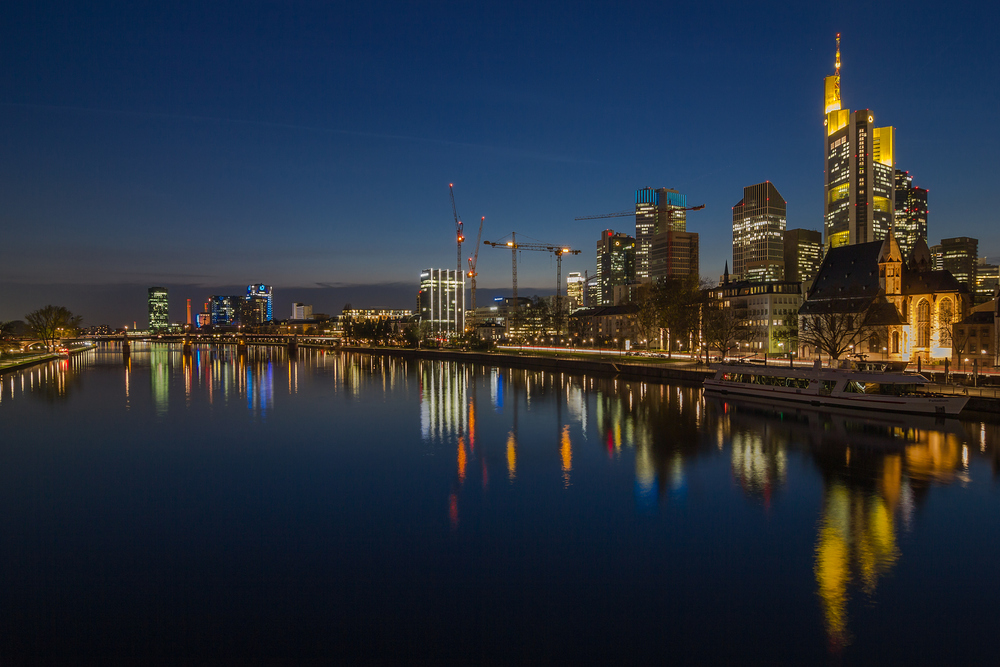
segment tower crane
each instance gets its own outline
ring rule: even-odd
[[[478,255],[483,225],[485,218],[483,215],[480,222],[475,249],[474,256],[468,259],[469,270],[467,274],[471,282],[471,308],[474,314],[476,308],[476,277],[478,274],[476,269],[478,260]]]
[[[550,252],[557,257],[557,270],[556,293],[557,309],[561,298],[561,260],[563,254],[581,254],[580,250],[551,244],[537,243],[517,243],[515,233],[511,232],[511,241],[505,242],[497,242],[485,241],[484,244],[493,247],[509,247],[512,251],[512,287],[514,307],[515,311],[518,309],[517,292],[516,254],[519,249],[524,250]]]
[[[450,195],[456,231],[457,243],[457,271],[456,278],[463,273],[461,258],[462,252],[461,248],[464,240],[463,229],[463,224],[457,213],[453,189],[453,184],[449,183],[449,187]]]

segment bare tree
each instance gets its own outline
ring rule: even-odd
[[[74,335],[76,330],[80,325],[82,317],[73,315],[66,307],[49,305],[25,315],[25,319],[29,329],[35,337],[39,339],[47,349],[53,349],[56,340],[62,337]]]
[[[733,347],[739,348],[740,344],[749,340],[752,336],[752,330],[739,319],[732,308],[720,307],[722,308],[708,307],[705,311],[703,322],[703,332],[707,346],[718,350],[723,358],[727,357]]]
[[[636,320],[636,331],[645,341],[646,349],[650,349],[651,343],[659,329],[661,318],[660,290],[655,284],[645,284],[640,287],[638,294]]]
[[[829,305],[802,317],[802,325],[798,332],[799,343],[814,347],[818,351],[826,354],[834,360],[838,359],[870,334],[873,326],[872,319],[873,308],[870,306],[860,312],[840,312]]]

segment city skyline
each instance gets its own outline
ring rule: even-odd
[[[989,203],[988,165],[997,140],[976,130],[995,120],[997,91],[976,84],[997,67],[997,47],[982,22],[944,16],[928,25],[919,10],[866,9],[871,25],[845,25],[841,11],[810,15],[789,5],[770,26],[748,9],[735,9],[708,27],[714,8],[684,9],[673,18],[695,27],[669,44],[611,49],[649,16],[650,7],[572,12],[558,6],[539,9],[529,18],[491,6],[456,11],[437,23],[419,9],[356,8],[346,17],[332,10],[230,13],[209,9],[193,18],[182,8],[152,16],[134,7],[55,13],[35,5],[12,10],[2,47],[9,63],[0,109],[4,122],[5,228],[0,319],[15,319],[44,302],[64,303],[91,324],[122,324],[144,316],[144,293],[151,284],[169,288],[174,321],[187,297],[196,305],[212,294],[233,293],[248,272],[276,286],[276,313],[301,300],[326,313],[342,306],[412,307],[416,290],[412,276],[426,266],[454,266],[454,232],[446,185],[454,181],[458,209],[467,224],[485,214],[484,239],[498,239],[514,231],[543,241],[587,248],[603,225],[574,223],[573,217],[626,209],[640,187],[673,188],[705,207],[688,226],[701,237],[701,276],[717,278],[730,254],[732,194],[747,184],[771,180],[789,202],[788,227],[822,230],[823,80],[833,69],[833,36],[841,31],[845,109],[872,108],[897,130],[896,163],[919,176],[920,186],[935,191],[927,243],[951,236],[978,237],[981,257],[997,258],[1000,242]],[[554,260],[526,254],[518,267],[522,294],[551,294]],[[483,295],[509,293],[510,269],[506,255],[482,251],[478,281]],[[646,100],[623,102],[651,72],[667,68],[669,83]],[[766,82],[773,85],[767,105],[734,108],[730,101]],[[908,61],[888,87],[872,64],[892,55]],[[594,269],[587,255],[564,258],[563,274]],[[384,39],[396,23],[424,30]],[[945,119],[960,104],[962,123]],[[776,38],[761,49],[761,36]]]

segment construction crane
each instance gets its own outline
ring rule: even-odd
[[[550,252],[556,256],[557,260],[556,303],[558,309],[561,298],[561,260],[563,254],[581,254],[580,250],[551,244],[537,243],[517,243],[515,233],[511,232],[511,242],[497,242],[485,241],[484,244],[493,247],[509,247],[512,251],[512,287],[514,310],[518,310],[517,291],[516,254],[518,250],[524,250]]]
[[[450,195],[456,231],[457,243],[457,271],[456,278],[463,273],[461,258],[462,252],[462,244],[464,240],[463,229],[463,224],[457,213],[453,189],[453,184],[449,183],[449,187]]]
[[[474,256],[468,259],[469,270],[467,274],[471,282],[471,308],[474,314],[476,308],[476,277],[478,274],[476,269],[483,225],[485,219],[484,215],[481,220],[477,236],[476,246],[475,247]]]

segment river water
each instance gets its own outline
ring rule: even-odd
[[[1000,428],[997,423],[885,415],[861,416],[702,398],[700,388],[445,362],[302,350],[293,361],[279,348],[197,348],[189,358],[176,345],[136,345],[128,362],[112,347],[0,377],[0,563],[0,664],[93,660],[102,663],[377,661],[414,663],[609,662],[692,664],[994,664],[1000,581],[995,572],[1000,546]]]

